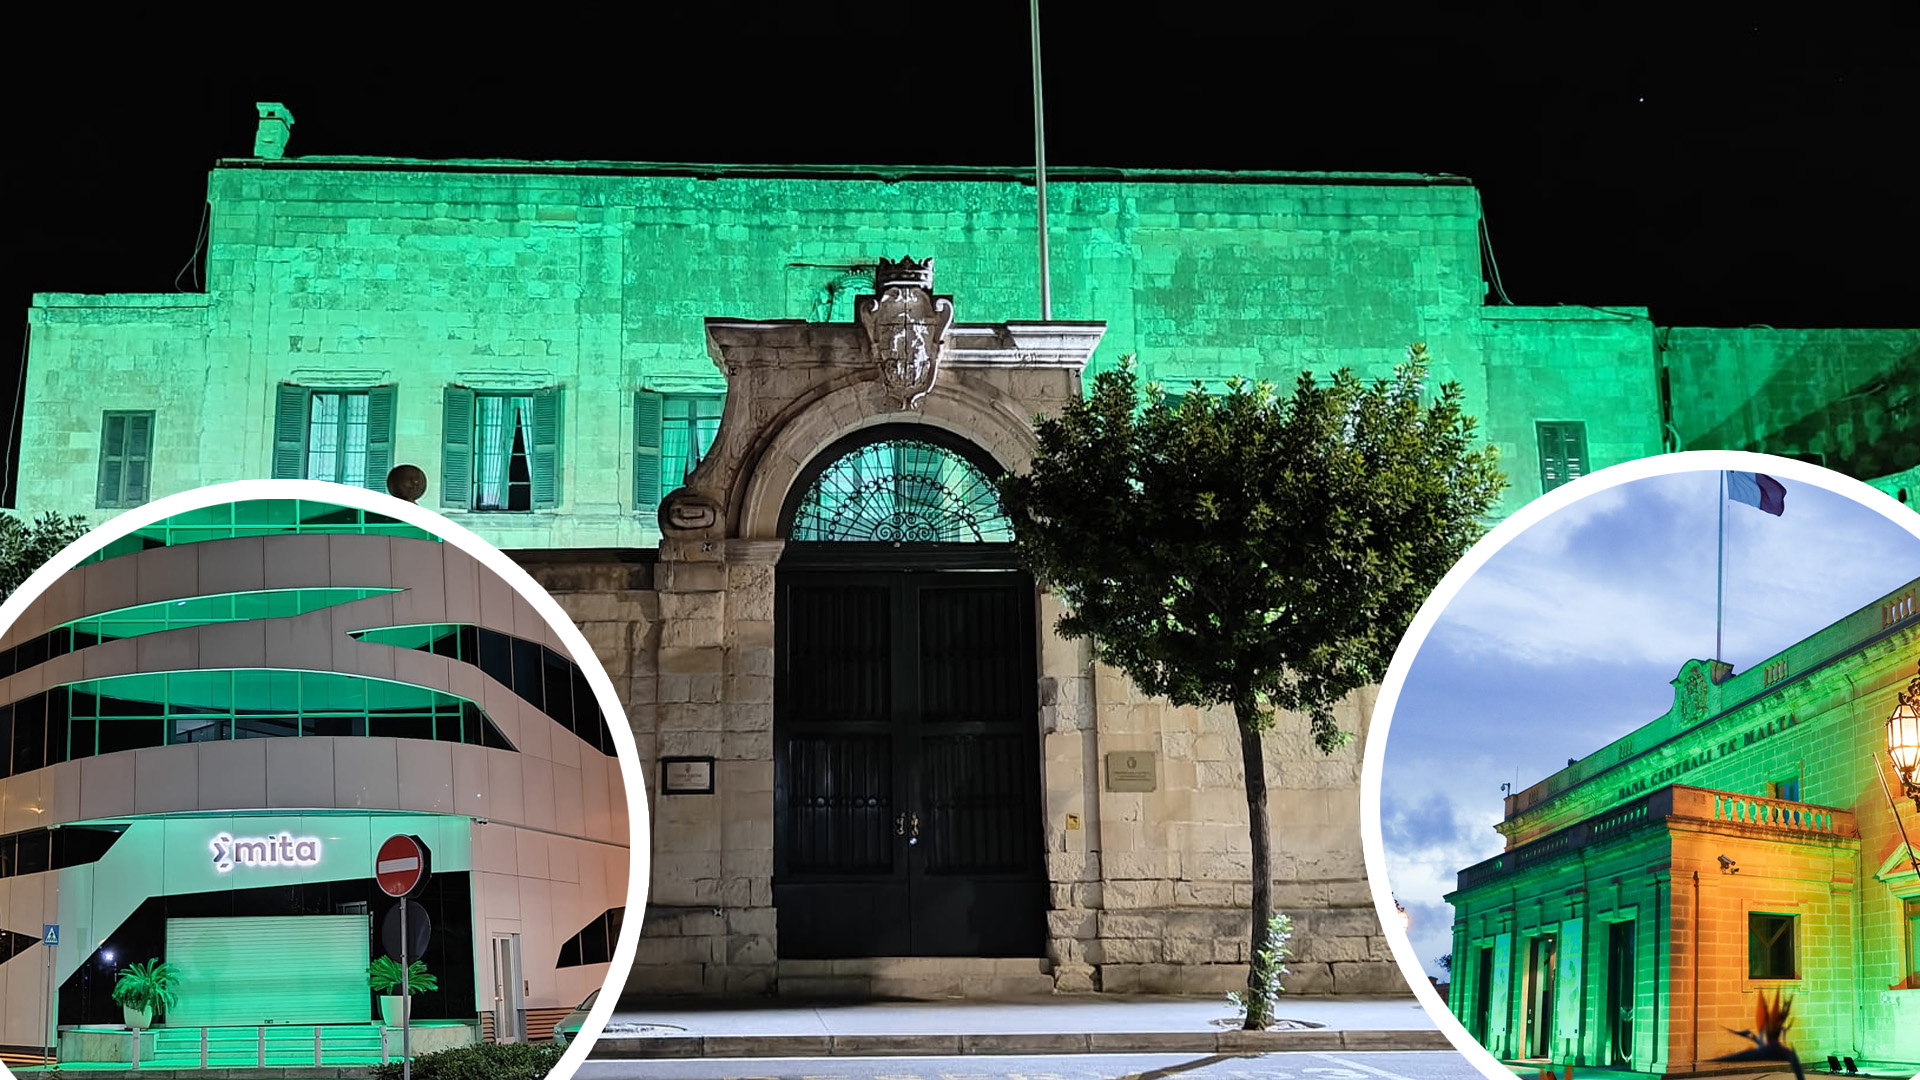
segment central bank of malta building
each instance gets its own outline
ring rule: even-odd
[[[1731,1069],[1710,1059],[1750,1047],[1734,1031],[1752,1028],[1759,994],[1791,998],[1793,1023],[1787,1041],[1811,1064],[1831,1055],[1874,1065],[1873,1075],[1902,1075],[1920,1067],[1920,886],[1894,806],[1914,832],[1916,817],[1885,752],[1887,719],[1920,665],[1920,581],[1913,581],[1742,673],[1709,661],[1689,661],[1677,675],[1672,710],[1507,799],[1504,853],[1461,871],[1456,891],[1451,1008],[1481,1044],[1503,1059],[1614,1066],[1662,1076]]]

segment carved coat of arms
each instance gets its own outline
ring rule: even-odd
[[[896,262],[881,258],[875,276],[875,295],[861,297],[856,305],[855,317],[867,334],[878,369],[878,379],[891,407],[898,409],[913,408],[933,387],[953,314],[951,297],[932,295],[933,258],[918,262],[908,257]]]

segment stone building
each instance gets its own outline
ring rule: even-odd
[[[1920,815],[1908,810],[1887,752],[1887,721],[1920,661],[1919,581],[1912,582],[1742,673],[1713,661],[1690,661],[1679,671],[1671,711],[1506,800],[1505,852],[1459,872],[1450,1007],[1482,1045],[1504,1060],[1629,1067],[1636,1073],[1687,1075],[1716,1068],[1710,1059],[1750,1047],[1736,1032],[1752,1027],[1757,995],[1783,994],[1792,1000],[1790,1043],[1810,1064],[1832,1054],[1890,1069],[1920,1068],[1920,890],[1910,846]]]
[[[1013,569],[982,475],[1021,466],[1033,449],[1030,419],[1081,392],[1084,377],[1135,353],[1148,378],[1212,389],[1236,374],[1289,383],[1303,370],[1384,374],[1421,340],[1505,457],[1513,485],[1501,513],[1591,469],[1723,435],[1771,450],[1812,406],[1892,378],[1920,347],[1920,331],[1802,332],[1792,347],[1834,354],[1832,383],[1727,425],[1737,399],[1676,397],[1694,355],[1770,359],[1779,339],[1748,331],[1737,351],[1712,352],[1718,331],[1667,332],[1634,308],[1488,306],[1477,191],[1459,176],[1054,169],[1049,189],[1054,323],[1036,323],[1033,196],[1017,169],[806,168],[284,157],[284,111],[264,107],[256,154],[213,167],[205,294],[37,295],[31,312],[19,506],[106,514],[154,496],[226,478],[295,475],[379,486],[387,466],[408,461],[429,473],[428,503],[516,556],[577,618],[620,688],[649,774],[656,868],[634,992],[965,991],[1014,988],[1219,990],[1243,982],[1248,856],[1231,718],[1151,702],[1050,632],[1056,607]],[[1284,721],[1270,744],[1278,899],[1301,927],[1296,992],[1367,992],[1401,987],[1372,912],[1359,849],[1357,748],[1324,757]],[[990,751],[1027,805],[964,870],[977,893],[1009,906],[1009,940],[914,938],[913,927],[959,918],[913,899],[954,868],[927,809],[944,767],[981,776]],[[883,394],[872,329],[855,319],[881,258],[936,256],[948,321],[932,386],[917,402]],[[834,826],[832,859],[804,847],[822,813],[796,769],[808,752],[858,775],[867,832],[885,825],[901,850],[842,849],[851,816]],[[988,643],[1007,714],[944,744],[932,729],[930,664],[988,664]],[[907,714],[892,730],[816,729],[800,709],[819,671],[876,693],[882,670]],[[1846,409],[1876,411],[1824,445],[1831,464],[1906,459],[1915,420],[1869,393]],[[856,955],[828,923],[867,904],[907,913],[881,955]],[[910,655],[944,617],[973,628],[946,659]],[[795,618],[879,637],[788,639]],[[1372,695],[1348,702],[1342,725],[1363,734]],[[1136,762],[1117,782],[1105,771],[1116,752]]]

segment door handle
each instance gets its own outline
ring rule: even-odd
[[[896,815],[895,824],[895,835],[907,837],[909,845],[917,845],[919,832],[919,822],[917,813],[911,812],[902,812]]]

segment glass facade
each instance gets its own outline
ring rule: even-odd
[[[352,636],[363,642],[424,651],[475,666],[607,756],[617,756],[609,728],[582,670],[565,656],[538,643],[468,624],[422,624],[357,631]]]
[[[62,655],[100,643],[192,626],[294,616],[399,590],[390,588],[307,588],[233,593],[180,599],[130,607],[75,620],[14,647],[0,651],[0,677],[6,677]]]
[[[82,565],[158,547],[248,536],[276,536],[309,533],[335,533],[389,535],[440,542],[434,533],[377,513],[310,500],[249,500],[191,510],[162,520],[118,539],[82,561]]]
[[[0,759],[0,775],[19,774],[67,761],[127,750],[229,739],[335,736],[406,738],[465,743],[512,751],[516,749],[476,703],[429,688],[338,673],[265,669],[224,669],[127,675],[68,684],[0,706],[0,743],[9,749]]]

